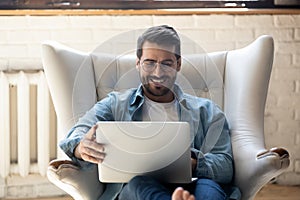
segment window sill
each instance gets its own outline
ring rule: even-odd
[[[100,9],[90,9],[86,10],[80,9],[60,9],[44,10],[40,9],[40,10],[36,9],[32,10],[28,9],[10,10],[0,10],[0,16],[16,16],[23,15],[42,16],[65,15],[202,15],[217,14],[240,15],[253,15],[262,14],[260,15],[269,14],[279,14],[277,15],[284,14],[282,15],[291,14],[300,14],[300,9],[256,9],[234,8],[219,9],[217,8],[210,9],[204,8],[197,9],[162,9],[140,10],[134,10]]]

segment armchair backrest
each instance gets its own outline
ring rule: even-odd
[[[255,164],[257,155],[264,150],[264,110],[273,59],[273,39],[269,36],[261,36],[248,46],[236,50],[203,54],[184,55],[182,69],[176,82],[187,92],[195,95],[209,98],[216,102],[224,111],[228,119],[232,136],[232,142],[235,164],[235,183],[243,192],[251,193],[251,191],[246,192],[249,188],[249,180],[256,168]],[[62,132],[67,133],[77,120],[99,100],[112,90],[122,90],[135,87],[139,84],[139,78],[135,68],[135,55],[125,55],[119,56],[99,52],[87,53],[75,50],[53,41],[43,42],[43,64],[57,116]]]

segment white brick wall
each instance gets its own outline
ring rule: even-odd
[[[300,15],[198,15],[164,16],[147,15],[149,16],[0,16],[0,70],[14,70],[31,68],[35,69],[42,68],[40,57],[41,42],[45,40],[56,40],[84,51],[91,51],[100,43],[117,34],[124,31],[161,24],[168,24],[173,26],[178,30],[198,43],[207,51],[229,50],[245,46],[261,34],[269,34],[273,36],[275,41],[275,57],[266,109],[266,143],[268,147],[279,146],[287,147],[291,155],[291,165],[287,172],[278,178],[278,183],[287,184],[300,184],[300,67]],[[11,183],[6,189],[3,187],[4,181],[0,178],[0,196],[9,195],[13,196],[23,190],[13,184],[16,179],[7,182]],[[24,187],[29,187],[33,194],[26,194],[30,196],[48,191],[44,181],[39,187],[25,185]],[[41,183],[37,181],[36,186]]]

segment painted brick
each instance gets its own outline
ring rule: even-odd
[[[138,16],[140,17],[132,16],[113,16],[112,19],[111,23],[111,27],[112,29],[121,30],[119,29],[127,30],[142,29],[147,28],[152,25],[152,17],[150,16]]]
[[[24,58],[28,56],[27,49],[27,45],[15,44],[16,45],[11,44],[7,44],[5,45],[1,45],[0,52],[0,58],[15,57],[22,57]]]
[[[295,145],[298,145],[299,147],[300,141],[300,132],[299,132],[296,134]],[[297,116],[298,114],[298,119],[295,120],[299,120],[300,118],[299,114],[300,114],[298,111]],[[296,110],[299,111],[300,111],[300,110]]]
[[[283,53],[300,54],[300,42],[299,42],[293,41],[295,42],[279,42],[275,43],[275,51],[280,52],[278,53]]]
[[[287,131],[284,131],[282,132],[280,123],[282,123],[282,122],[278,122],[278,129],[276,129],[276,132],[266,132],[265,137],[266,143],[269,148],[276,147],[289,147],[294,145],[294,132],[292,136],[291,133],[288,133],[289,136],[287,136]]]
[[[129,31],[123,32],[125,31],[111,30],[98,30],[96,29],[92,30],[92,41],[96,42],[94,43],[99,45],[104,42],[109,42],[109,40],[113,39],[114,41],[118,40],[119,42],[123,42],[128,40],[137,42],[136,41],[137,37],[135,35],[135,31],[132,31],[132,34],[130,33],[131,31],[127,32]]]
[[[77,43],[67,42],[69,43],[64,43],[68,46],[74,49],[79,50],[85,52],[91,52],[95,50],[102,42],[92,42],[86,43],[88,42],[84,43]]]
[[[33,36],[30,31],[26,30],[11,30],[13,31],[9,31],[8,36],[8,41],[9,39],[10,43],[15,44],[20,44],[20,43],[22,44],[31,42],[33,40]]]
[[[271,108],[275,105],[277,104],[277,96],[269,92],[267,96],[266,103],[266,107],[265,105],[266,109]]]
[[[223,51],[235,49],[235,43],[233,42],[217,42],[219,43],[211,42],[204,42],[200,40],[196,40],[195,42],[199,44],[205,52],[209,53],[210,52],[219,51]]]
[[[264,129],[266,137],[269,137],[267,136],[271,135],[271,133],[277,132],[278,126],[278,124],[277,120],[274,119],[271,115],[270,113],[268,117],[265,117],[265,129]]]
[[[41,54],[41,44],[39,43],[30,43],[32,44],[28,45],[28,54],[29,54],[28,58],[39,58]]]
[[[215,39],[215,31],[213,30],[202,30],[191,29],[187,30],[181,31],[181,34],[188,37],[189,38],[194,41],[194,40],[198,38],[198,39],[206,42],[211,41],[215,41],[216,37]]]
[[[17,29],[21,29],[28,28],[28,17],[20,16],[0,16],[0,21],[1,27],[0,25],[0,30],[6,30]]]
[[[300,181],[300,174],[299,174],[292,172],[287,172],[289,173],[285,173],[281,175],[277,178],[276,183],[286,185],[297,185],[298,181],[299,179]]]
[[[300,76],[300,68],[293,68],[285,69],[279,68],[281,69],[275,69],[275,79],[278,80],[286,81],[287,80],[298,80]]]
[[[278,107],[285,108],[287,110],[292,109],[293,112],[293,109],[299,107],[300,109],[300,95],[295,93],[292,94],[288,95],[282,95],[278,97]],[[285,113],[284,111],[280,114],[283,115],[286,117],[290,117],[290,115],[286,115],[289,113]],[[280,115],[279,112],[278,115]],[[293,120],[294,117],[292,117]],[[295,115],[291,115],[293,116]]]
[[[275,77],[279,80],[275,81],[271,81],[269,85],[269,93],[273,95],[277,98],[282,95],[287,96],[285,95],[289,95],[293,93],[295,89],[294,80],[283,80],[282,81],[281,76],[277,77],[279,78]]]
[[[86,28],[90,28],[92,27],[96,29],[111,29],[111,25],[112,17],[110,16],[73,16],[69,18],[71,27],[74,28],[81,28],[79,29]]]
[[[92,34],[91,30],[85,29],[76,30],[74,29],[64,29],[62,30],[58,30],[52,31],[51,35],[51,39],[63,42],[75,42],[75,41],[80,43],[81,42],[88,42],[92,40]]]
[[[292,65],[293,55],[291,54],[275,53],[273,67],[276,68],[287,68],[291,66]]]
[[[300,28],[296,28],[295,31],[295,39],[299,41],[300,39]]]
[[[0,31],[0,44],[6,43],[10,42],[8,40],[8,31],[4,30]]]
[[[36,42],[40,43],[46,40],[51,40],[51,31],[47,30],[33,30],[29,33],[32,35],[32,42],[38,43]]]
[[[218,30],[217,28],[216,33],[216,39],[219,41],[233,41],[237,42],[244,41],[248,42],[254,40],[254,34],[252,30],[250,29],[241,29],[223,30]]]
[[[0,59],[0,71],[6,71],[8,68],[8,59]]]
[[[195,16],[196,28],[199,29],[211,29],[215,30],[220,29],[224,29],[233,28],[234,26],[234,16],[230,15],[198,15],[200,16]]]
[[[282,120],[278,125],[278,130],[283,136],[282,140],[281,141],[278,137],[278,141],[281,142],[289,144],[291,146],[295,145],[294,144],[294,137],[286,137],[286,135],[287,133],[292,136],[299,133],[300,128],[300,124],[299,121],[289,120],[284,121]],[[286,142],[289,141],[288,143]]]
[[[296,93],[300,93],[300,80],[296,80],[295,83],[295,91]]]
[[[270,109],[269,107],[268,111],[268,115],[272,116],[273,119],[278,121],[293,120],[294,118],[294,114],[293,110],[295,110],[287,105],[279,107],[274,108],[274,107]],[[280,99],[282,97],[280,97],[279,96],[278,101],[284,101]]]
[[[103,42],[108,40],[119,35],[120,33],[120,31],[107,29],[102,30],[98,29],[92,29],[92,39],[96,44],[100,44],[103,43]]]
[[[195,17],[192,15],[188,16],[153,16],[153,25],[161,25],[166,24],[175,27],[177,30],[184,29],[196,28],[197,27],[195,23]]]
[[[274,17],[274,22],[276,27],[291,27],[295,28],[296,27],[300,27],[300,16],[298,15],[278,15]]]
[[[69,18],[68,16],[30,16],[29,18],[28,16],[29,26],[32,29],[58,29],[62,28],[66,29],[71,27],[70,23]]]
[[[235,23],[236,27],[251,28],[262,28],[260,27],[266,28],[266,27],[270,28],[274,27],[273,18],[271,15],[237,15],[235,18]]]
[[[292,28],[284,28],[278,29],[280,28],[275,29],[273,28],[269,29],[260,28],[256,29],[255,30],[255,37],[257,37],[261,35],[271,35],[274,39],[276,41],[293,41],[294,37],[294,29]]]
[[[300,173],[300,160],[295,160],[295,171],[296,173]]]
[[[300,67],[300,54],[293,54],[293,65],[296,67]]]

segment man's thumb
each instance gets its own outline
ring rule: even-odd
[[[86,135],[86,138],[92,140],[96,138],[96,137],[95,133],[96,135],[97,124],[93,126],[92,127],[88,132]]]

